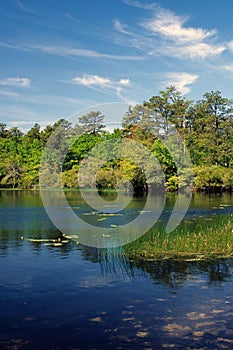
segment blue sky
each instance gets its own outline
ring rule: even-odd
[[[139,103],[150,98],[172,83],[189,99],[200,99],[204,93],[213,90],[220,90],[224,97],[233,98],[232,82],[233,78],[233,3],[229,0],[191,0],[187,1],[175,0],[162,0],[158,2],[129,0],[103,0],[99,1],[77,0],[43,0],[39,1],[19,0],[1,1],[0,24],[0,61],[1,65],[0,76],[0,122],[5,122],[9,127],[17,125],[23,130],[28,130],[36,121],[43,127],[62,118],[67,118],[74,113],[97,104],[120,102],[124,105]],[[115,117],[112,113],[113,122]]]

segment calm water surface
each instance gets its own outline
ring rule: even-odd
[[[232,286],[233,260],[204,261],[200,262],[156,261],[147,262],[127,261],[118,250],[104,251],[79,245],[71,241],[60,246],[50,246],[48,241],[62,236],[52,224],[44,211],[38,191],[0,191],[0,313],[0,349],[148,349],[233,349],[233,290]],[[201,218],[217,220],[219,215],[231,214],[233,207],[233,197],[229,195],[215,196],[195,195],[186,218],[187,222]],[[166,220],[174,202],[174,197],[169,195],[162,219]],[[71,191],[67,195],[71,204],[77,205],[77,193]],[[132,206],[136,208],[139,200],[135,200]]]

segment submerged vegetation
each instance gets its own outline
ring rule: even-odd
[[[187,100],[177,90],[172,85],[148,101],[130,108],[122,120],[122,127],[110,132],[105,130],[104,117],[101,112],[93,111],[79,118],[77,124],[73,126],[70,122],[61,119],[53,125],[48,125],[42,131],[40,125],[36,124],[24,135],[18,127],[7,128],[4,123],[0,123],[0,188],[37,188],[39,184],[39,171],[42,154],[47,141],[53,132],[59,129],[51,142],[54,150],[47,157],[46,168],[55,174],[62,170],[62,177],[63,187],[74,188],[78,187],[77,175],[79,171],[81,162],[92,148],[109,140],[119,140],[123,138],[136,141],[149,149],[158,160],[165,176],[165,184],[168,191],[175,191],[189,180],[191,169],[186,168],[184,173],[178,173],[176,163],[165,144],[173,125],[182,139],[182,148],[179,156],[190,154],[194,173],[194,189],[208,191],[233,190],[233,109],[232,102],[227,98],[222,97],[219,91],[204,94],[202,99],[196,102]],[[127,180],[132,186],[135,192],[145,191],[149,185],[144,172],[139,165],[128,159],[122,158],[120,159],[111,159],[99,169],[96,179],[98,189],[113,189],[119,181]],[[64,149],[59,151],[64,155],[62,164],[56,164],[55,160],[62,136],[68,142],[63,145]],[[160,180],[155,173],[153,178],[160,185]],[[103,152],[110,152],[102,147]],[[53,186],[53,182],[47,184]]]

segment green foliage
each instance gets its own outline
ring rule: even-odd
[[[181,94],[174,86],[169,86],[164,91],[160,91],[160,94],[155,96],[151,97],[149,101],[144,103],[145,106],[149,107],[150,110],[153,111],[154,119],[156,122],[157,127],[160,133],[164,134],[165,136],[169,134],[170,124],[174,125],[177,129],[183,131],[186,129],[187,125],[188,109],[191,102],[185,99]]]
[[[104,189],[115,189],[118,181],[120,180],[121,176],[120,171],[117,169],[114,170],[114,169],[110,167],[106,167],[100,169],[97,174],[96,179],[97,188],[101,190]]]
[[[74,165],[78,165],[87,155],[89,151],[99,144],[102,140],[100,136],[95,134],[90,133],[90,134],[86,133],[81,135],[73,142],[73,143],[68,152],[64,161],[64,164],[63,169],[66,170],[71,170]]]
[[[127,190],[131,189],[135,191],[146,190],[155,183],[161,186],[163,182],[159,169],[155,164],[152,158],[156,158],[165,177],[166,186],[167,190],[172,191],[186,187],[192,186],[192,170],[185,157],[189,153],[194,166],[194,189],[199,190],[212,191],[233,190],[233,110],[232,101],[221,96],[219,91],[212,91],[204,94],[202,99],[196,102],[186,100],[174,86],[170,86],[143,103],[130,108],[122,120],[122,128],[111,132],[104,130],[104,116],[98,111],[93,111],[80,117],[77,125],[73,126],[68,120],[61,119],[52,125],[47,125],[43,131],[37,123],[24,135],[18,127],[7,128],[6,124],[0,122],[0,187],[9,187],[36,188],[39,184],[39,168],[47,186],[61,186],[60,174],[62,170],[63,187],[77,187],[77,174],[82,162],[90,150],[98,159],[106,161],[98,171],[96,178],[98,189],[115,188],[119,182]],[[119,158],[115,157],[117,149],[120,145],[122,139],[127,140],[124,144],[124,152]],[[151,156],[146,156],[143,150],[147,150]],[[43,167],[40,166],[43,154]]]
[[[195,176],[194,182],[195,188],[202,190],[211,191],[228,190],[232,190],[233,188],[233,169],[221,167],[222,166],[212,165],[214,166],[206,167],[202,166],[196,167],[194,168]]]
[[[74,165],[72,169],[65,171],[62,174],[62,183],[64,187],[69,188],[78,188],[78,171],[79,167],[76,165]]]
[[[232,102],[228,99],[222,97],[220,91],[214,92],[212,91],[203,95],[203,99],[199,101],[194,105],[192,107],[190,112],[191,116],[190,131],[186,138],[188,147],[193,158],[194,163],[198,165],[206,164],[206,166],[219,165],[229,167],[233,158],[233,136],[232,132],[233,128],[233,124],[232,115],[233,111]]]
[[[152,152],[154,155],[158,160],[161,166],[164,173],[165,173],[166,179],[167,180],[171,177],[176,175],[177,173],[177,171],[175,163],[173,158],[169,151],[160,139],[156,139],[152,147]]]

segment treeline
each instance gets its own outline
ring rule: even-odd
[[[204,94],[202,99],[198,101],[187,100],[175,87],[171,86],[141,104],[131,107],[122,119],[122,127],[110,132],[105,130],[104,117],[99,111],[93,111],[79,118],[77,124],[73,126],[69,121],[61,119],[53,125],[47,125],[43,131],[37,123],[25,134],[17,127],[7,128],[5,123],[0,123],[0,188],[37,188],[39,184],[39,172],[42,153],[50,136],[58,127],[68,135],[70,147],[62,165],[62,176],[63,186],[70,188],[75,188],[79,185],[77,175],[81,162],[89,151],[106,140],[129,139],[142,144],[156,156],[165,175],[167,190],[175,190],[187,181],[193,169],[185,168],[184,173],[179,173],[173,156],[166,146],[166,141],[175,128],[182,139],[181,157],[189,154],[193,163],[194,179],[194,189],[209,191],[233,190],[233,104],[231,100],[223,97],[219,91],[213,91]],[[115,188],[117,182],[126,179],[133,187],[135,191],[145,190],[148,186],[144,170],[130,159],[122,158],[120,159],[111,159],[99,169],[96,179],[97,187],[101,189],[108,188]],[[48,160],[48,168],[54,165]],[[62,136],[57,134],[57,139]]]

